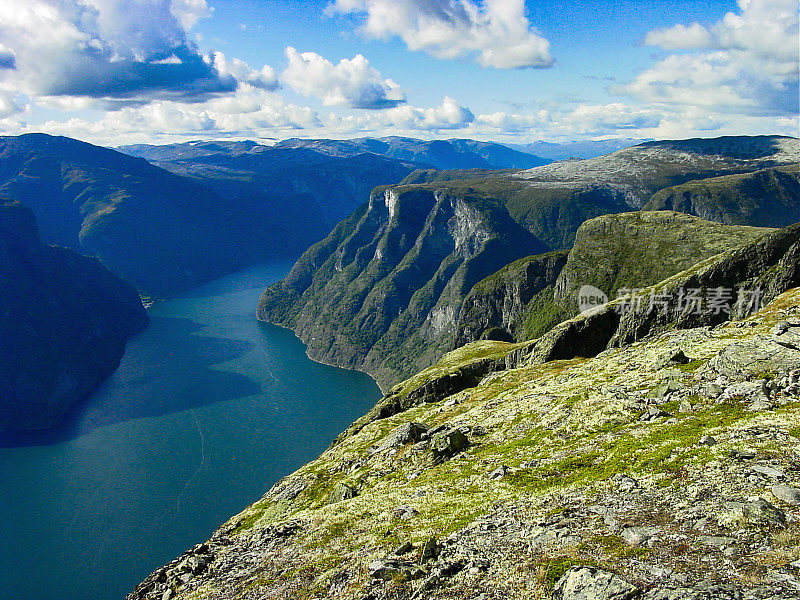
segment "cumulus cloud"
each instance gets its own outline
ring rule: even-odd
[[[209,11],[204,0],[28,0],[23,3],[13,0],[0,0],[0,64],[7,67],[0,71],[0,86],[33,96],[82,96],[126,103],[168,98],[189,101],[202,101],[217,94],[235,91],[238,82],[233,74],[220,72],[213,58],[202,56],[186,30]]]
[[[700,106],[754,116],[770,116],[798,114],[798,16],[795,0],[739,0],[739,13],[727,13],[722,20],[707,28],[696,23],[689,26],[679,26],[650,32],[645,39],[646,43],[670,50],[686,50],[691,51],[668,55],[629,84],[614,90],[650,102],[687,106]]]
[[[368,36],[381,39],[399,36],[411,50],[421,50],[441,59],[452,59],[470,56],[483,66],[502,69],[517,68],[544,68],[552,66],[554,62],[549,51],[549,42],[533,29],[525,13],[524,0],[485,0],[481,2],[465,0],[335,0],[329,11],[347,14],[366,14],[363,32]]]
[[[245,62],[237,58],[229,59],[221,52],[214,52],[211,57],[210,61],[221,76],[230,76],[240,82],[248,84],[252,86],[272,91],[280,87],[275,70],[271,67],[267,65],[263,66],[261,70],[254,70]]]
[[[395,107],[405,102],[405,95],[399,86],[390,79],[382,79],[380,73],[370,66],[367,59],[359,54],[352,59],[343,59],[335,65],[317,53],[309,52],[299,53],[294,47],[287,47],[286,53],[289,63],[282,75],[282,80],[299,93],[320,98],[324,105],[376,110]]]
[[[388,110],[381,116],[381,120],[385,125],[414,130],[432,130],[461,129],[473,122],[475,118],[472,112],[467,108],[461,106],[452,98],[446,96],[440,106],[429,108],[419,108],[406,105]]]

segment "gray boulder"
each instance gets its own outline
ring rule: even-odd
[[[437,433],[432,437],[430,448],[435,460],[439,461],[445,460],[466,449],[469,444],[468,439],[464,433],[458,429],[450,429]]]
[[[791,505],[800,505],[800,489],[788,485],[780,484],[776,484],[771,487],[772,494],[779,500]]]
[[[557,582],[552,596],[557,600],[631,600],[640,597],[640,591],[635,587],[615,574],[591,567],[583,567],[579,566],[571,569]]]

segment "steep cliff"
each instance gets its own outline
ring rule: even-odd
[[[512,220],[501,204],[474,191],[456,196],[418,185],[376,189],[368,205],[340,224],[327,239],[311,248],[297,263],[287,278],[266,290],[259,303],[258,318],[289,326],[307,343],[311,358],[368,371],[384,386],[429,364],[452,345],[458,308],[462,299],[475,283],[518,257],[544,250],[544,246]]]
[[[561,320],[552,310],[547,314],[545,303],[551,304],[554,284],[567,261],[568,251],[556,251],[517,260],[473,286],[460,307],[456,329],[455,348],[479,339],[491,339],[510,342],[529,339],[529,320],[533,317],[542,320],[550,318],[555,319],[553,325]]]
[[[147,327],[148,319],[136,290],[103,268],[97,260],[81,256],[67,249],[43,245],[39,239],[32,211],[19,204],[0,204],[0,432],[49,428],[77,402],[84,398],[118,367],[127,339]]]
[[[745,224],[761,226],[786,226],[800,220],[800,171],[796,165],[761,170],[751,173],[709,178],[663,189],[656,193],[645,206],[643,210],[673,210],[695,215],[710,220],[728,224]]]
[[[621,289],[648,287],[705,259],[755,240],[773,230],[766,228],[725,226],[687,215],[668,211],[652,212],[639,211],[602,216],[586,221],[578,230],[573,248],[569,252],[551,253],[519,260],[475,285],[460,308],[455,346],[485,338],[519,342],[539,337],[555,325],[579,313],[578,296],[581,286],[593,286],[613,299]]]

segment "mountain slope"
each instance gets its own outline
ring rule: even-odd
[[[690,182],[657,191],[643,209],[647,210],[674,210],[699,216],[705,219],[730,224],[746,224],[766,226],[785,226],[800,220],[800,169],[795,165],[762,170],[751,173],[710,178]]]
[[[524,171],[458,171],[454,180],[446,172],[416,171],[402,185],[377,189],[369,206],[341,224],[324,242],[308,251],[285,281],[273,286],[261,297],[258,318],[290,327],[308,344],[310,356],[329,363],[368,371],[384,387],[428,365],[456,344],[487,336],[518,340],[538,336],[575,312],[577,290],[582,284],[595,285],[612,295],[622,285],[648,286],[701,260],[764,233],[750,229],[731,229],[674,213],[658,217],[639,217],[635,211],[661,187],[725,172],[752,171],[797,160],[797,139],[765,137],[648,143],[596,159],[558,163]],[[476,198],[495,207],[502,219],[491,219],[493,231],[479,234],[506,240],[503,252],[494,255],[494,270],[529,254],[534,241],[543,252],[570,248],[582,224],[604,214],[628,212],[633,216],[596,222],[604,225],[591,234],[598,238],[593,249],[587,241],[571,261],[583,280],[552,281],[552,265],[527,291],[513,285],[487,286],[487,296],[472,296],[480,308],[462,312],[463,302],[473,285],[494,272],[485,267],[471,270],[471,277],[456,286],[448,284],[453,233],[443,236],[437,228],[422,225],[441,221],[439,200],[447,198],[452,206],[467,205]],[[502,307],[510,296],[531,296],[525,306]],[[407,208],[397,214],[386,208],[401,196]],[[777,212],[761,222],[792,220],[791,214]],[[445,218],[457,217],[448,228],[457,232],[459,223],[455,210]],[[607,279],[614,272],[622,279]]]
[[[200,183],[222,195],[231,209],[248,215],[265,229],[265,237],[276,237],[275,248],[289,247],[294,252],[301,252],[326,235],[339,222],[366,201],[375,186],[398,182],[420,165],[357,147],[338,148],[344,143],[321,140],[308,140],[301,144],[281,143],[271,146],[248,142],[192,142],[162,146],[143,145],[122,147],[120,151],[147,159],[157,166]],[[335,148],[329,147],[328,142],[338,144]]]
[[[33,210],[44,241],[97,257],[106,267],[133,285],[149,294],[166,296],[229,272],[264,255],[271,243],[263,240],[264,230],[246,216],[228,210],[222,198],[207,188],[151,165],[143,160],[67,138],[30,134],[17,137],[0,138],[0,197],[24,203]]]
[[[368,204],[338,226],[331,235],[304,254],[286,279],[269,288],[259,301],[258,318],[291,327],[308,344],[310,357],[326,362],[368,370],[384,385],[403,373],[409,373],[428,364],[450,345],[458,303],[475,283],[514,259],[545,249],[543,245],[516,224],[501,205],[476,193],[456,196],[432,191],[423,186],[403,186],[375,189]]]
[[[624,288],[643,288],[654,284],[707,258],[759,239],[774,229],[739,226],[732,227],[669,211],[654,212],[637,211],[603,216],[588,220],[578,230],[574,246],[569,252],[553,253],[521,259],[475,285],[467,296],[459,311],[455,347],[486,337],[517,342],[538,337],[560,322],[578,314],[578,291],[584,286],[593,286],[613,299]]]
[[[465,139],[437,140],[429,141],[393,136],[381,138],[358,138],[346,140],[315,140],[293,139],[278,142],[275,148],[309,148],[325,153],[341,156],[348,156],[357,153],[372,153],[429,166],[442,170],[481,168],[503,169],[508,168],[530,168],[546,164],[551,161],[501,144]]]
[[[40,242],[32,212],[21,204],[0,204],[0,431],[29,430],[51,427],[75,403],[83,399],[117,368],[127,339],[145,328],[148,318],[134,289],[106,270],[94,259],[81,256],[67,249],[45,246]]]
[[[709,286],[753,283],[752,274],[760,277],[770,304],[743,320],[711,328],[677,320],[676,327],[608,350],[592,358],[520,362],[520,346],[496,341],[477,342],[459,349],[397,387],[368,414],[350,427],[317,459],[280,481],[262,498],[224,524],[209,539],[153,573],[127,599],[212,597],[218,600],[320,596],[349,600],[488,598],[618,598],[654,600],[725,598],[780,600],[796,597],[798,546],[800,539],[800,473],[797,466],[800,431],[800,289],[798,285],[798,227],[791,227],[707,261],[677,279]],[[669,288],[679,280],[673,278],[658,285]],[[735,570],[724,557],[736,557]]]

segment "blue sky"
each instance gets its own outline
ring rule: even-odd
[[[224,138],[346,137],[395,134],[426,138],[467,137],[523,142],[626,137],[668,138],[733,134],[798,134],[798,10],[795,0],[564,1],[480,0],[267,0],[27,0],[0,0],[0,131],[8,135],[40,130],[106,144]]]

